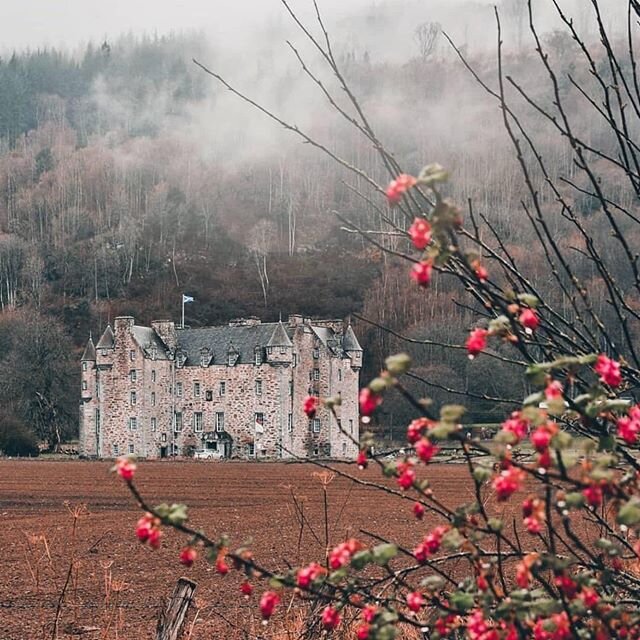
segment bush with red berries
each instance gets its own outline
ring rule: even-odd
[[[466,437],[461,422],[465,407],[457,405],[434,406],[408,393],[402,381],[411,368],[411,359],[404,354],[388,357],[385,369],[359,392],[360,410],[364,429],[373,422],[389,394],[400,393],[415,409],[416,417],[407,427],[407,456],[385,461],[372,453],[373,437],[367,431],[359,444],[358,467],[375,464],[385,476],[395,478],[398,491],[414,499],[412,515],[420,523],[427,512],[441,521],[435,526],[417,526],[413,549],[402,549],[393,542],[371,545],[353,538],[341,542],[316,561],[281,574],[261,565],[245,547],[231,552],[229,539],[209,537],[189,526],[185,505],[148,506],[134,484],[135,464],[130,459],[119,459],[115,467],[145,511],[136,528],[137,539],[155,549],[161,544],[162,528],[174,528],[189,538],[178,559],[189,567],[202,555],[214,564],[218,573],[243,572],[242,595],[250,599],[257,589],[256,606],[265,622],[277,614],[283,592],[290,590],[315,603],[320,626],[334,633],[349,620],[353,635],[362,640],[385,640],[396,637],[405,624],[418,628],[428,639],[468,637],[472,640],[563,640],[571,638],[640,638],[640,576],[633,568],[640,563],[640,462],[636,461],[640,431],[640,406],[619,397],[640,375],[622,359],[599,353],[566,353],[544,362],[530,357],[533,347],[553,337],[553,320],[531,291],[503,293],[474,253],[465,253],[460,244],[461,211],[440,196],[439,187],[447,176],[440,166],[430,165],[417,177],[399,176],[386,191],[390,206],[395,206],[414,189],[427,189],[434,203],[431,215],[417,216],[408,230],[408,239],[419,254],[409,276],[420,286],[428,286],[432,270],[457,269],[490,306],[494,317],[483,327],[472,327],[465,345],[470,358],[484,357],[493,342],[507,342],[521,352],[524,373],[532,391],[519,408],[505,415],[501,428],[489,442]],[[468,471],[475,498],[449,509],[417,472],[420,466],[432,464],[442,444],[456,442]],[[521,504],[519,523],[500,520],[500,503],[516,500]],[[340,399],[308,397],[303,409],[311,419],[322,402],[332,409]],[[382,577],[372,580],[371,568],[383,568]]]

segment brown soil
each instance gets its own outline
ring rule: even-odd
[[[76,560],[60,610],[57,638],[153,638],[159,610],[182,574],[198,583],[196,617],[190,616],[192,640],[217,637],[273,637],[278,625],[276,620],[265,629],[258,623],[256,594],[249,603],[238,595],[239,575],[218,576],[210,565],[201,560],[189,570],[181,566],[176,558],[185,539],[175,532],[167,532],[161,550],[153,551],[135,541],[134,526],[141,514],[123,483],[110,472],[110,463],[72,461],[64,462],[0,460],[0,640],[19,640],[55,637],[54,621],[72,559]],[[249,542],[261,564],[278,570],[324,556],[324,529],[321,469],[310,464],[181,462],[151,462],[139,464],[136,482],[149,503],[184,502],[190,506],[190,522],[210,535],[229,534],[235,547]],[[361,530],[392,537],[411,549],[435,520],[416,523],[411,514],[412,503],[336,477],[328,486],[330,545],[352,536],[371,541]],[[437,496],[450,507],[472,499],[467,471],[463,465],[431,465],[426,472]],[[314,532],[307,528],[302,535],[294,511],[292,494],[297,497]],[[370,481],[380,481],[380,472],[374,468],[361,473],[352,465],[338,468]],[[73,510],[83,504],[88,511],[78,519],[76,535],[72,534]],[[248,629],[251,635],[245,636],[238,629]]]

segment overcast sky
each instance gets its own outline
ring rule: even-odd
[[[279,0],[0,0],[0,51],[48,46],[73,48],[90,40],[94,41],[107,37],[112,38],[128,31],[164,34],[173,30],[203,29],[214,37],[232,38],[246,36],[256,24],[260,25],[270,16],[281,15],[284,10]],[[329,12],[334,19],[359,7],[378,4],[383,0],[318,0],[323,12]],[[309,7],[312,0],[290,0],[294,7]],[[401,7],[406,0],[385,0]],[[452,6],[469,0],[447,0]],[[475,0],[487,3],[492,0]]]

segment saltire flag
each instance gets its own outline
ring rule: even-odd
[[[182,299],[183,304],[186,303],[194,302],[194,298],[183,294]]]

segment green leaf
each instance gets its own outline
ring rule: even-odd
[[[456,424],[449,423],[445,422],[440,422],[433,428],[429,432],[429,437],[434,440],[444,440],[450,437],[458,428]]]
[[[449,405],[445,405],[441,408],[440,415],[442,421],[447,422],[454,423],[459,421],[462,417],[466,411],[466,409],[463,405],[451,404]]]
[[[444,535],[442,540],[442,544],[445,549],[449,551],[454,551],[458,549],[463,545],[464,541],[463,537],[457,529],[452,529]]]
[[[378,629],[375,633],[375,640],[394,640],[397,634],[397,630],[395,625],[384,625]]]
[[[473,473],[474,478],[478,483],[483,483],[489,480],[492,476],[492,472],[489,468],[482,466],[476,466]]]
[[[398,551],[397,545],[386,543],[375,546],[372,550],[373,561],[380,566],[384,566],[397,555]]]
[[[565,497],[565,502],[569,508],[580,508],[584,506],[585,502],[585,498],[583,494],[579,492],[570,492]]]
[[[383,393],[386,389],[389,382],[387,378],[377,377],[369,382],[368,388],[375,394],[379,394]]]
[[[635,496],[620,508],[617,515],[617,523],[630,526],[636,525],[640,520],[640,500]]]
[[[184,524],[188,519],[187,510],[187,506],[184,504],[172,504],[170,508],[166,517],[170,523],[175,524]]]
[[[432,591],[438,591],[444,587],[444,580],[442,577],[435,575],[431,575],[421,580],[420,585],[427,590]]]
[[[351,565],[354,569],[359,570],[363,569],[366,565],[372,562],[373,558],[372,553],[368,550],[363,550],[358,552],[352,557],[351,561]]]
[[[553,447],[560,450],[565,449],[571,446],[573,440],[569,433],[563,431],[559,431],[552,439],[551,443]]]
[[[473,594],[469,593],[463,592],[458,591],[451,594],[450,599],[450,603],[453,608],[461,612],[465,612],[469,610],[474,607],[474,598]]]
[[[531,308],[536,308],[540,300],[536,296],[526,293],[518,294],[517,298],[519,301]]]
[[[390,356],[385,360],[386,369],[394,376],[399,376],[407,372],[411,366],[411,357],[405,353],[402,353]]]
[[[523,406],[535,405],[536,407],[542,402],[544,398],[544,394],[542,392],[538,392],[532,394],[525,398],[523,402]]]
[[[501,531],[503,527],[503,523],[501,519],[497,518],[490,518],[488,521],[488,525],[491,530],[497,532]]]
[[[425,166],[420,172],[417,179],[418,183],[429,187],[441,182],[444,182],[448,180],[448,173],[440,164],[432,163]]]

